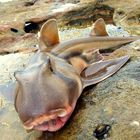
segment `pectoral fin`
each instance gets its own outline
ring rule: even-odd
[[[95,22],[93,25],[90,35],[91,36],[108,36],[108,34],[106,30],[106,26],[105,21],[101,18],[96,21]]]
[[[82,79],[83,81],[84,87],[94,84],[95,84],[105,79],[110,76],[116,72],[128,61],[130,57],[129,56],[125,56],[123,57],[111,60],[103,61],[95,63],[92,64],[87,67],[81,74]]]
[[[44,24],[41,29],[40,32],[40,41],[39,39],[40,43],[40,46],[39,46],[41,50],[45,50],[43,49],[47,47],[50,48],[59,43],[59,37],[57,24],[55,19],[51,19],[49,20],[45,23]]]

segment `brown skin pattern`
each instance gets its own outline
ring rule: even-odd
[[[39,41],[40,43],[39,47],[40,51],[37,52],[30,62],[29,66],[23,71],[15,72],[15,77],[17,81],[15,93],[15,107],[20,119],[22,122],[25,129],[30,130],[35,129],[41,131],[49,131],[53,132],[58,130],[62,128],[65,124],[71,115],[75,107],[76,103],[84,88],[87,86],[95,84],[101,81],[110,76],[120,69],[128,60],[130,56],[125,56],[111,60],[103,61],[103,55],[99,53],[99,50],[111,48],[115,47],[140,39],[140,37],[111,37],[107,36],[104,20],[100,19],[95,22],[92,30],[89,37],[85,38],[78,39],[72,40],[65,42],[60,43],[59,38],[58,30],[56,20],[50,19],[41,28]]]

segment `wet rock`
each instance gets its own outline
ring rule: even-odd
[[[115,1],[107,0],[106,1],[102,3],[105,4],[109,5],[109,6],[114,8],[115,10],[113,17],[113,20],[116,25],[119,26],[123,27],[125,30],[129,31],[130,34],[135,34],[140,35],[140,19],[139,21],[140,17],[140,1],[136,0],[132,1],[131,0],[127,0],[127,2],[125,1],[121,1],[113,0]]]
[[[140,35],[140,1],[136,0],[130,1],[132,0],[127,0],[127,3],[126,1],[110,0],[95,0],[98,4],[102,5],[103,4],[115,9],[114,11],[115,11],[113,15],[113,20],[116,25],[119,26],[123,27],[125,30],[129,31],[130,34],[135,34]],[[81,3],[89,3],[93,2],[93,0],[81,0]]]
[[[139,11],[139,6],[140,2],[136,0],[134,1],[129,0],[127,3],[124,1],[120,1],[118,2],[117,0],[113,1],[109,0],[94,0],[79,1],[75,0],[65,1],[61,0],[57,1],[48,1],[44,0],[40,1],[33,0],[29,1],[24,0],[22,1],[15,1],[7,3],[1,4],[2,5],[0,11],[1,15],[0,16],[1,19],[0,23],[10,25],[11,28],[15,28],[19,30],[21,33],[25,33],[24,30],[24,23],[27,22],[34,22],[38,24],[38,26],[40,26],[47,20],[51,18],[55,18],[59,20],[60,25],[74,24],[83,25],[85,22],[89,24],[92,24],[91,20],[95,21],[97,18],[101,17],[105,19],[108,23],[116,23],[117,25],[125,27],[125,30],[127,30],[132,33],[139,34],[139,15],[140,15]],[[19,24],[20,21],[20,26],[14,26],[15,24]],[[133,7],[131,6],[135,3]],[[27,5],[24,3],[28,3]],[[115,9],[115,14],[114,12]]]
[[[112,19],[113,14],[114,10],[114,9],[106,5],[101,5],[94,3],[90,3],[88,4],[80,5],[75,9],[73,9],[73,10],[66,13],[65,14],[62,18],[62,20],[65,24],[76,25],[76,24],[81,25],[83,24],[83,20],[88,22],[89,21],[94,21],[101,17],[104,18],[107,23],[111,23],[113,22]],[[69,21],[68,19],[69,17]]]
[[[36,45],[38,44],[38,40],[36,36],[33,34],[25,34],[25,35],[17,37],[11,36],[4,37],[0,38],[0,54],[5,54],[12,53],[23,52],[27,53],[25,52],[33,52],[39,49],[37,47]]]
[[[24,34],[25,34],[25,33],[22,28],[23,28],[23,24],[19,22],[20,23],[12,22],[14,23],[2,24],[0,26],[0,38],[10,36],[20,36]]]
[[[34,22],[38,24],[40,26],[46,21],[51,18],[57,18],[61,25],[72,24],[76,24],[76,22],[77,20],[77,23],[82,24],[86,19],[89,23],[92,18],[95,21],[97,18],[102,17],[107,21],[112,22],[113,8],[112,8],[109,6],[105,5],[101,5],[94,1],[90,3],[80,3],[77,1],[68,1],[68,3],[64,1],[57,1],[53,2],[49,1],[47,4],[45,0],[41,1],[39,1],[33,2],[34,4],[29,8],[29,6],[26,6],[25,3],[32,3],[32,2],[27,2],[25,0],[21,1],[17,1],[11,2],[4,4],[3,5],[2,9],[0,9],[0,12],[3,13],[0,17],[3,20],[1,21],[0,22],[2,24],[7,24],[13,28],[20,28],[18,27],[19,26],[13,27],[13,23],[16,24],[19,22],[20,22],[22,27],[21,31],[23,32],[24,24],[26,22]],[[5,9],[9,9],[8,11]],[[14,18],[14,19],[12,18],[13,16]],[[11,7],[12,5],[12,9]]]
[[[140,2],[133,10],[129,10],[129,11],[125,9],[119,9],[121,8],[116,9],[116,10],[114,14],[114,21],[115,21],[117,25],[124,27],[125,30],[129,31],[129,33],[134,34],[140,35],[140,8],[139,4],[140,6]]]
[[[61,26],[66,25],[76,25],[80,26],[85,24],[92,24],[92,21],[95,21],[96,19],[101,17],[105,19],[107,23],[113,23],[113,22],[120,26],[124,27],[125,29],[134,34],[139,34],[139,14],[140,16],[139,9],[139,1],[135,0],[135,2],[133,0],[133,2],[129,0],[127,3],[123,1],[118,2],[117,0],[113,1],[109,0],[100,1],[96,0],[77,1],[73,0],[69,1],[54,1],[54,2],[42,0],[43,1],[28,1],[24,0],[22,1],[15,1],[3,4],[0,5],[2,5],[0,11],[2,13],[4,13],[0,15],[1,20],[0,22],[3,27],[0,27],[0,36],[6,34],[10,34],[11,36],[11,30],[9,29],[13,28],[18,30],[19,31],[13,34],[16,35],[21,35],[25,34],[24,28],[25,22],[32,22],[36,23],[39,28],[41,27],[44,22],[51,18],[56,18]],[[31,6],[26,6],[25,3],[33,3],[33,5]],[[133,8],[131,8],[131,4],[132,6],[134,2],[137,6]],[[5,25],[7,29],[2,30],[2,29]],[[6,10],[9,9],[8,11]],[[115,9],[115,14],[114,12]]]

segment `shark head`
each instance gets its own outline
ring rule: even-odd
[[[72,113],[75,107],[77,100],[79,97],[82,91],[82,83],[78,73],[76,71],[68,62],[51,54],[47,53],[48,58],[46,58],[45,63],[42,63],[29,68],[22,72],[17,72],[16,71],[15,76],[17,80],[17,87],[15,101],[15,107],[23,124],[26,129],[35,129],[45,131],[55,131],[59,129],[64,126],[64,125]]]

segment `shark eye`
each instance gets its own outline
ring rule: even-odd
[[[52,67],[51,61],[52,60],[48,59],[49,68],[52,73],[54,73],[54,71]]]

